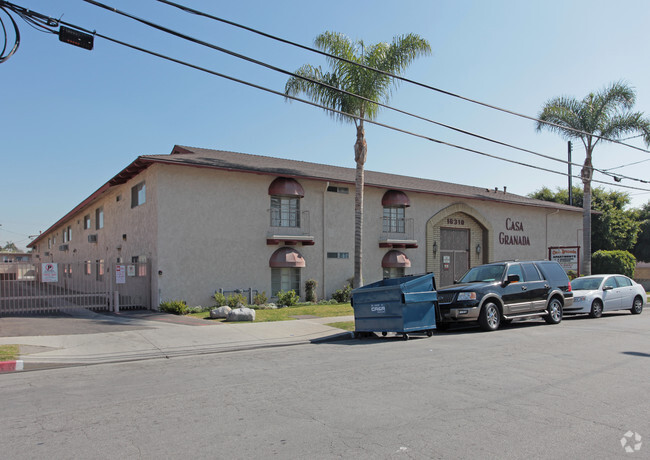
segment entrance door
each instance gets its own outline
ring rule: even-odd
[[[440,270],[440,286],[448,286],[453,284],[453,281],[459,279],[469,268],[469,246],[470,236],[469,229],[451,229],[441,228],[441,244],[440,259],[441,263]]]

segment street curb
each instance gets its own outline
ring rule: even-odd
[[[19,370],[23,370],[23,360],[13,360],[11,361],[0,361],[0,372],[10,372]]]
[[[354,338],[354,332],[344,332],[342,333],[338,333],[334,335],[318,338],[310,340],[310,343],[320,343],[334,341],[346,340]]]

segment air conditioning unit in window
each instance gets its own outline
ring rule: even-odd
[[[92,235],[88,235],[88,242],[91,243],[97,243],[98,239],[98,235],[96,234],[90,234]]]
[[[67,244],[62,244],[64,245],[60,245],[59,248],[60,251],[68,251],[69,249],[69,245]]]

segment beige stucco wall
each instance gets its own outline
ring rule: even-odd
[[[285,244],[266,244],[270,225],[270,199],[267,187],[278,176],[159,164],[154,164],[126,183],[108,190],[98,201],[83,209],[51,232],[57,235],[57,242],[46,259],[47,235],[37,248],[42,260],[62,262],[103,259],[112,265],[119,256],[127,264],[133,256],[147,256],[151,263],[152,306],[156,307],[161,300],[184,299],[191,305],[211,306],[213,293],[220,288],[226,290],[252,288],[271,296],[271,272],[269,261],[272,254]],[[439,227],[448,226],[447,218],[461,219],[460,228],[470,228],[470,265],[505,259],[546,259],[548,246],[574,246],[582,223],[581,212],[555,211],[546,208],[467,199],[405,191],[412,205],[406,209],[406,219],[413,219],[413,239],[418,243],[418,248],[400,249],[412,262],[406,274],[416,274],[439,270],[440,260],[432,254],[432,244],[436,240],[440,250]],[[306,267],[301,270],[301,291],[306,280],[312,278],[318,282],[318,298],[328,298],[354,275],[354,185],[297,178],[306,193],[301,201],[302,221],[309,222],[309,236],[313,237],[315,244],[310,246],[292,245],[305,259]],[[382,258],[392,248],[381,248],[383,207],[381,201],[387,189],[369,186],[365,191],[364,222],[364,283],[371,283],[382,278]],[[131,188],[144,180],[146,184],[146,204],[131,209]],[[70,224],[74,229],[69,251],[59,251],[62,229]],[[500,233],[527,238],[531,245],[511,245],[500,243]],[[104,206],[104,229],[95,230],[95,208]],[[326,191],[328,184],[350,188],[347,194]],[[327,259],[327,252],[349,253],[349,259]],[[93,229],[83,231],[83,217],[91,214]],[[98,234],[98,243],[88,243],[87,234]],[[506,230],[506,222],[517,222],[518,229]],[[483,247],[480,255],[474,252],[478,243]]]

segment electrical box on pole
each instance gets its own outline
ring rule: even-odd
[[[61,26],[59,30],[59,39],[60,41],[89,50],[93,49],[94,40],[94,36],[80,31],[63,26]]]

